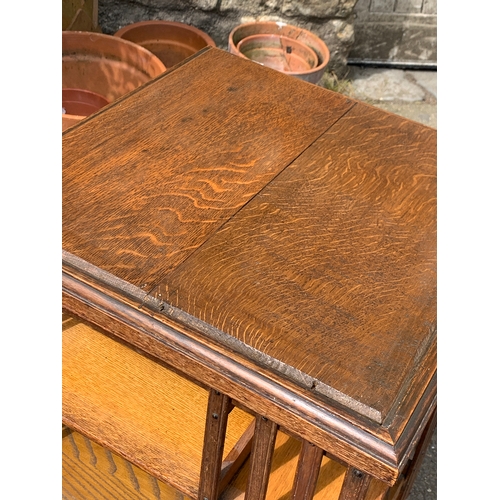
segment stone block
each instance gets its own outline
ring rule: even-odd
[[[330,61],[328,67],[329,70],[335,73],[338,78],[343,78],[347,71],[347,58],[354,42],[354,31],[352,22],[349,20],[333,19],[316,26],[312,31],[320,37],[326,44],[330,51]]]
[[[389,62],[405,62],[412,63],[437,61],[437,44],[436,27],[431,25],[427,26],[422,23],[414,24],[408,22],[404,24],[395,23],[362,22],[355,25],[356,40],[349,57],[353,62],[368,59]]]
[[[352,12],[356,3],[356,0],[333,0],[327,2],[323,0],[284,0],[282,6],[281,13],[287,16],[301,16],[307,18],[330,18],[339,17],[343,18],[349,16]]]
[[[319,0],[248,0],[244,2],[234,0],[193,0],[99,0],[99,23],[104,33],[113,34],[119,29],[129,24],[146,20],[165,20],[181,22],[197,27],[212,37],[218,47],[227,50],[229,34],[233,28],[240,24],[255,21],[279,21],[307,29],[321,38],[327,45],[331,53],[331,57],[328,69],[333,71],[340,77],[346,71],[348,53],[353,43],[352,11],[356,0],[334,0],[330,2]],[[338,16],[350,12],[350,15],[344,18]]]
[[[425,14],[433,15],[437,15],[437,0],[424,0],[422,8],[422,13]]]
[[[246,0],[243,2],[240,0],[221,0],[219,8],[220,12],[223,13],[230,11],[237,12],[241,15],[255,15],[268,14],[271,12],[280,12],[281,0]]]
[[[372,0],[369,7],[371,12],[393,12],[395,8],[395,0]]]
[[[423,0],[398,0],[396,5],[395,12],[400,13],[420,13],[422,10],[422,6]]]
[[[171,10],[182,11],[192,9],[198,9],[206,11],[214,10],[217,6],[217,0],[142,0],[135,2],[133,0],[129,3],[136,3],[146,7],[150,7],[162,10]]]

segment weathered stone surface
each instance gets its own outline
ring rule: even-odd
[[[402,63],[406,65],[431,66],[437,64],[437,31],[436,0],[370,0],[358,0],[353,12],[355,16],[354,26],[356,37],[349,58],[352,63],[365,61],[393,64]]]
[[[414,78],[418,84],[435,97],[437,98],[437,72],[421,71],[407,71],[406,73]]]
[[[117,3],[125,4],[136,3],[137,5],[141,5],[145,7],[150,7],[163,10],[175,10],[180,11],[192,9],[213,10],[217,7],[218,0],[139,0],[135,1],[133,0],[131,2],[127,1],[127,2],[122,1]]]
[[[423,88],[407,79],[404,71],[393,69],[367,68],[353,68],[350,75],[353,80],[353,84],[354,97],[363,100],[370,100],[375,102],[400,101],[413,102],[425,100],[425,93]]]
[[[430,26],[389,23],[366,23],[356,25],[356,41],[350,55],[353,62],[360,60],[378,60],[384,62],[432,63],[437,61],[437,44],[436,27]]]
[[[350,15],[357,0],[334,0],[330,1],[318,0],[283,0],[282,13],[288,16],[302,16],[308,18],[330,18],[338,17],[343,18]]]
[[[182,22],[197,27],[212,37],[218,46],[223,40],[216,40],[213,35],[217,30],[219,17],[216,12],[192,8],[178,10],[171,8],[171,4],[179,6],[184,2],[173,2],[157,1],[157,3],[168,4],[161,7],[150,5],[146,6],[142,2],[125,2],[122,0],[99,0],[99,23],[103,33],[109,34],[113,34],[121,28],[127,25],[141,21],[152,20],[164,20]]]
[[[263,13],[266,14],[273,12],[281,13],[281,8],[282,0],[246,0],[243,2],[240,0],[221,0],[220,5],[220,12],[225,13],[231,11],[238,13],[241,15],[259,15]]]
[[[424,0],[422,8],[422,14],[438,15],[437,14],[437,0]]]
[[[318,35],[327,45],[330,51],[330,58],[329,69],[335,73],[339,78],[343,78],[347,70],[347,58],[354,41],[354,34],[353,23],[349,20],[334,19],[315,27],[314,33]]]
[[[248,0],[244,2],[234,0],[99,0],[99,25],[104,33],[113,34],[119,29],[129,24],[146,20],[167,20],[185,23],[199,28],[210,36],[219,48],[228,50],[228,37],[232,29],[240,24],[253,21],[280,21],[309,30],[321,38],[329,48],[331,56],[328,68],[340,77],[346,72],[348,55],[354,40],[353,33],[353,19],[350,15],[356,0],[334,0],[330,2],[319,0]],[[314,14],[303,14],[314,10]]]

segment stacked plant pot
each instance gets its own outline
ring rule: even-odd
[[[325,71],[330,58],[330,52],[325,43],[317,36],[308,30],[280,22],[262,21],[242,24],[234,28],[230,33],[228,47],[230,52],[236,55],[250,59],[256,62],[282,72],[299,78],[314,84],[318,83]]]
[[[78,101],[80,110],[86,109],[88,113],[92,114],[103,106],[115,100],[163,73],[167,69],[164,65],[156,56],[146,49],[134,43],[109,35],[91,32],[79,31],[62,31],[62,87],[66,94],[63,98],[63,130],[74,124],[86,116],[71,113]],[[64,108],[64,101],[69,109]]]
[[[63,31],[62,55],[63,117],[63,131],[113,101],[158,76],[169,68],[207,46],[215,46],[215,42],[204,32],[190,25],[178,22],[162,21],[143,21],[128,25],[116,32],[115,36],[85,31]]]
[[[176,65],[205,47],[210,46],[215,47],[216,45],[213,39],[207,34],[201,30],[193,26],[179,22],[160,20],[151,20],[130,24],[117,31],[114,36],[138,44],[156,55],[168,69]]]

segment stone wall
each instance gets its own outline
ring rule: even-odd
[[[362,61],[366,62],[381,63],[385,65],[437,66],[437,0],[358,0],[354,10],[354,26],[356,37],[349,56],[349,61],[355,64]]]
[[[329,48],[331,56],[328,68],[340,78],[344,76],[347,70],[347,58],[354,42],[353,11],[357,0],[191,0],[99,0],[99,23],[102,33],[113,34],[122,27],[135,22],[147,20],[167,20],[187,23],[202,30],[212,37],[219,48],[227,49],[229,32],[236,26],[243,23],[258,20],[280,21],[307,29],[321,38]]]

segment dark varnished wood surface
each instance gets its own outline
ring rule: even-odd
[[[436,131],[242,60],[217,49],[210,49],[63,134],[63,249],[91,264],[85,272],[90,287],[66,275],[64,307],[174,366],[220,390],[357,467],[393,483],[404,458],[410,454],[415,435],[424,425],[429,406],[435,405]],[[109,275],[117,278],[109,295]]]
[[[118,101],[105,111],[63,134],[63,247],[68,251],[146,290],[153,289],[163,275],[184,260],[217,229],[347,111],[354,103],[331,92],[315,87],[316,99],[310,100],[311,84],[289,80],[286,76],[224,52],[211,50],[135,92],[134,97]]]
[[[203,331],[190,331],[190,322],[174,323],[163,313],[170,308],[159,300],[149,300],[144,292],[135,298],[135,302],[129,304],[131,296],[118,296],[115,282],[111,288],[100,289],[86,283],[87,276],[77,279],[75,269],[67,268],[63,274],[63,307],[82,318],[171,366],[193,379],[223,392],[253,412],[264,415],[300,439],[306,439],[320,447],[343,463],[352,464],[384,481],[394,482],[408,452],[412,450],[407,442],[396,455],[390,436],[378,425],[370,421],[364,421],[357,415],[348,415],[342,406],[333,407],[329,404],[322,404],[310,393],[295,384],[290,383],[277,373],[258,367],[247,358],[222,345],[218,345]],[[415,423],[408,431],[411,441],[418,435],[422,415],[417,413]],[[105,281],[107,276],[101,271],[92,273]],[[126,286],[122,286],[122,291],[129,292]],[[84,422],[89,418],[83,413]],[[119,364],[114,369],[121,370]]]
[[[351,111],[332,127],[186,261],[172,271],[158,288],[166,301],[212,325],[284,364],[286,373],[292,367],[309,376],[302,379],[315,390],[343,403],[381,423],[402,394],[408,390],[417,368],[435,341],[436,332],[436,131],[358,103]]]

